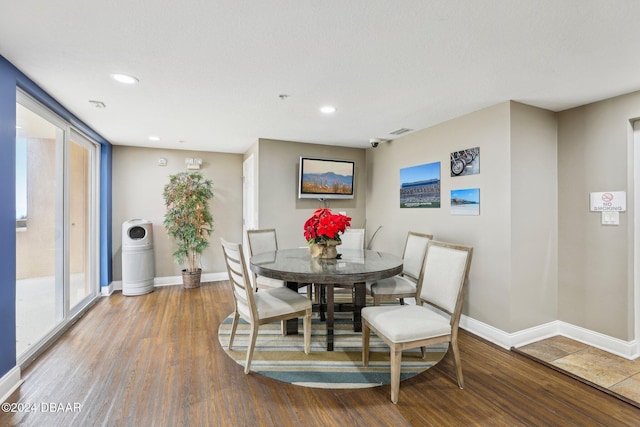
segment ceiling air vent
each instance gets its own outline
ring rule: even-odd
[[[400,128],[392,132],[390,132],[390,134],[395,135],[400,135],[413,131],[413,129],[404,128]]]

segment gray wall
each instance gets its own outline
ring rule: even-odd
[[[474,246],[474,254],[464,314],[508,333],[555,319],[557,286],[556,267],[556,229],[555,120],[552,113],[515,103],[505,102],[409,135],[367,151],[367,214],[370,221],[383,227],[373,247],[401,254],[407,231],[414,230],[433,234],[435,239]],[[431,162],[441,162],[441,209],[400,209],[399,204],[399,169]],[[452,216],[450,210],[450,190],[480,187],[480,216]],[[480,146],[480,174],[450,177],[450,152]],[[550,176],[537,176],[529,173],[542,167],[550,170]],[[526,194],[540,196],[542,205],[532,204]]]
[[[212,180],[214,196],[211,206],[214,222],[214,231],[210,240],[211,244],[202,257],[203,273],[217,273],[226,271],[223,257],[219,242],[221,237],[234,241],[241,241],[242,233],[242,155],[218,153],[175,150],[166,150],[120,146],[113,146],[113,153],[113,280],[121,280],[122,222],[134,218],[143,218],[152,221],[154,237],[155,277],[180,276],[183,266],[175,264],[172,254],[175,250],[175,242],[166,235],[163,224],[165,207],[162,193],[164,186],[168,181],[169,175],[187,170],[183,159],[190,157],[198,157],[204,160],[200,171],[204,177]],[[158,158],[167,158],[167,166],[158,166]]]
[[[275,227],[282,247],[305,245],[301,225],[322,202],[297,199],[298,159],[302,155],[356,160],[356,199],[330,202],[331,209],[345,211],[354,218],[354,227],[367,223],[368,239],[378,226],[382,227],[372,246],[401,255],[407,230],[433,233],[436,239],[468,244],[475,248],[465,315],[509,333],[557,320],[623,340],[634,340],[633,165],[633,147],[630,120],[640,116],[640,92],[557,113],[513,102],[504,102],[367,150],[261,139],[247,153],[257,154],[259,227]],[[217,242],[221,235],[238,242],[242,237],[242,155],[149,149],[115,146],[113,176],[114,280],[120,280],[121,223],[136,216],[154,220],[157,277],[179,275],[180,268],[171,260],[172,244],[162,230],[162,189],[169,173],[185,170],[184,157],[201,157],[206,161],[202,172],[214,181],[213,213],[216,223],[212,246],[204,261],[206,272],[223,272],[224,266]],[[441,209],[399,209],[399,168],[441,161]],[[621,226],[601,226],[599,214],[589,212],[588,199],[589,191],[627,191],[628,212],[620,214]],[[480,188],[480,217],[451,216],[450,212],[450,190],[462,188]],[[449,177],[449,156],[452,151],[480,146],[480,175]],[[167,167],[156,166],[158,157],[170,159]]]
[[[624,340],[634,340],[633,283],[634,254],[633,249],[633,224],[634,214],[633,191],[633,143],[630,119],[640,117],[640,91],[558,113],[559,164],[559,319],[566,322]],[[620,226],[601,226],[601,214],[589,212],[589,192],[627,191],[627,212],[620,213]]]
[[[343,211],[352,218],[352,227],[361,228],[365,221],[366,197],[366,179],[367,175],[364,149],[311,144],[264,139],[259,139],[257,150],[253,149],[250,151],[258,154],[257,166],[258,170],[258,184],[259,228],[276,228],[279,246],[284,247],[304,246],[306,242],[303,233],[303,225],[317,207],[323,207],[323,202],[313,199],[298,199],[299,156],[307,156],[356,161],[354,199],[346,200],[328,200],[328,207],[337,212]],[[373,225],[367,222],[368,232]]]
[[[558,244],[557,173],[557,122],[555,113],[511,101],[511,147],[510,171],[511,179],[511,332],[517,331],[557,319],[558,269],[558,259],[557,248]]]

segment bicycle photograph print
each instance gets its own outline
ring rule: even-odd
[[[451,171],[451,177],[467,175],[478,174],[480,170],[479,164],[480,160],[480,147],[476,147],[450,153]]]

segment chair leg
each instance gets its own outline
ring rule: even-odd
[[[367,367],[369,362],[369,355],[370,333],[370,329],[366,321],[362,321],[362,346],[363,350],[362,356],[363,362],[363,366]]]
[[[251,330],[249,343],[247,349],[245,368],[244,373],[247,374],[250,372],[250,367],[258,333],[259,324],[254,323],[251,325],[252,329]]]
[[[390,353],[391,359],[391,399],[392,403],[397,404],[399,395],[402,353],[402,349],[392,348]]]
[[[228,347],[229,350],[231,350],[235,336],[239,318],[239,315],[237,311],[234,312],[234,317],[232,322],[232,326],[230,336]]]
[[[306,313],[303,320],[304,340],[304,348],[305,354],[309,354],[310,350],[311,334],[311,315],[312,311],[310,308]]]
[[[459,388],[462,389],[464,388],[464,384],[462,371],[460,355],[458,346],[457,339],[453,338],[451,342],[452,349],[454,358],[454,365],[456,372]]]

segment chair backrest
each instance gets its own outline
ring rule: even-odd
[[[340,237],[341,243],[340,247],[344,249],[364,249],[365,229],[361,228],[348,228],[342,233]]]
[[[403,254],[403,275],[409,277],[415,281],[418,281],[424,266],[424,262],[428,243],[433,237],[432,235],[409,231],[407,237]]]
[[[259,253],[270,252],[275,252],[278,248],[277,244],[276,229],[255,229],[253,230],[247,230],[247,237],[250,257]]]
[[[221,238],[221,242],[227,270],[237,312],[246,320],[254,319],[256,315],[254,297],[254,290],[249,279],[243,252],[241,244],[229,242]]]
[[[461,314],[464,291],[467,282],[473,251],[472,247],[435,241],[429,241],[424,268],[418,291],[421,302],[429,304],[451,315],[451,323],[457,325]]]

